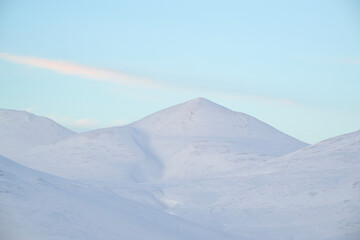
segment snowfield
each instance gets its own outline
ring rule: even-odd
[[[246,114],[232,111],[203,98],[198,98],[166,109],[125,126],[102,129],[76,134],[48,119],[20,111],[0,110],[0,154],[12,159],[0,158],[1,167],[0,198],[0,238],[11,239],[207,239],[332,240],[360,240],[360,131],[335,137],[310,146]]]
[[[228,234],[220,233],[183,220],[157,210],[153,208],[121,197],[109,191],[103,190],[73,182],[19,165],[10,160],[0,156],[0,178],[1,182],[0,199],[0,239],[13,240],[27,240],[31,239],[42,240],[54,239],[58,240],[67,239],[87,240],[114,239],[165,239],[183,240],[192,239],[236,239]]]
[[[250,164],[242,171],[204,178],[189,179],[181,182],[177,181],[167,183],[163,188],[166,198],[176,203],[167,210],[178,216],[198,222],[202,222],[227,232],[241,234],[256,239],[359,239],[360,231],[360,131],[327,140],[282,157],[272,159],[256,164]]]
[[[39,145],[52,143],[58,140],[65,138],[74,134],[72,131],[65,128],[53,121],[44,117],[40,117],[30,113],[23,111],[0,109],[0,153],[4,156],[11,158],[27,150]]]
[[[307,144],[301,142],[246,114],[234,112],[203,98],[198,98],[169,108],[151,115],[126,126],[102,129],[74,135],[51,144],[37,146],[12,158],[22,164],[33,168],[70,179],[106,182],[111,184],[124,181],[135,182],[146,182],[170,178],[187,178],[194,175],[215,174],[220,171],[224,172],[240,167],[239,162],[272,158],[286,154],[307,146]]]

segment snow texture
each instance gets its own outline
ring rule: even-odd
[[[164,178],[185,178],[196,175],[200,176],[233,170],[241,166],[237,162],[269,158],[286,154],[299,149],[307,145],[246,114],[235,112],[202,98],[198,98],[158,112],[126,126],[101,129],[76,135],[48,145],[42,145],[34,148],[15,158],[20,163],[33,168],[70,179],[109,182],[113,183],[121,181],[146,182]]]
[[[86,240],[151,239],[175,240],[202,239],[236,239],[228,234],[219,233],[162,212],[145,205],[123,198],[111,192],[80,184],[21,166],[8,159],[0,156],[0,239],[13,240],[27,240],[31,239],[42,240],[54,239],[59,240],[71,239]]]
[[[4,158],[0,158],[2,174],[0,207],[2,234],[14,233],[19,240],[31,235],[35,239],[229,239],[234,239],[303,240],[360,240],[360,131],[332,138],[310,146],[283,133],[251,116],[230,110],[203,98],[198,98],[166,109],[125,126],[102,129],[76,134],[47,119],[23,112],[5,110],[0,113],[0,153],[25,166],[21,166]],[[42,173],[27,167],[47,172]],[[216,233],[207,229],[217,229]],[[22,231],[16,231],[21,226]]]

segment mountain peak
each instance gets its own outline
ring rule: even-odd
[[[22,110],[16,110],[4,109],[0,108],[0,120],[3,124],[3,122],[13,123],[23,121],[31,121],[29,120],[35,116],[35,115],[29,112]]]
[[[215,108],[219,108],[228,110],[230,110],[220,105],[205,98],[201,97],[197,97],[197,98],[192,99],[183,103],[176,105],[173,107],[178,106],[185,106],[191,108],[206,108],[210,107]]]
[[[208,103],[217,104],[205,98],[201,97],[197,97],[197,98],[192,99],[186,102],[185,101],[185,105],[187,103],[191,104],[189,103]]]
[[[184,136],[182,135],[191,136],[208,136],[209,133],[214,131],[221,132],[223,126],[227,124],[229,119],[231,119],[235,113],[233,111],[204,98],[199,97],[173,106],[154,113],[138,121],[131,124],[134,127],[148,130],[155,133],[155,135],[162,134],[169,136]],[[237,113],[238,116],[242,115],[242,120],[245,121],[245,114]]]
[[[14,158],[18,154],[38,145],[51,143],[74,134],[71,130],[67,129],[48,118],[35,115],[26,111],[16,110],[0,109],[0,154],[7,157]]]
[[[205,98],[199,97],[170,107],[150,115],[149,116],[161,115],[165,118],[172,116],[177,116],[177,120],[185,120],[190,118],[195,121],[195,117],[200,118],[204,120],[207,118],[212,118],[215,116],[223,116],[236,113],[229,109],[207,99]],[[147,117],[143,118],[146,119]],[[194,121],[191,122],[194,123]],[[241,114],[243,113],[238,113]]]
[[[209,101],[209,102],[211,101],[207,99],[202,97],[199,97],[192,99],[186,102],[196,102],[205,101]]]
[[[265,123],[251,116],[240,112],[236,112],[229,109],[202,97],[199,97],[188,101],[165,109],[150,115],[130,125],[153,136],[169,138],[177,137],[194,138],[201,138],[222,139],[226,138],[237,139],[265,139],[274,141],[275,138],[283,143],[289,142],[294,142],[298,145],[305,146],[306,144],[302,143],[295,139],[279,131]]]

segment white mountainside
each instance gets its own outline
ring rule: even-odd
[[[227,239],[238,239],[225,234],[206,229],[195,224],[164,213],[147,206],[123,198],[108,191],[97,189],[89,186],[85,186],[22,166],[10,160],[0,156],[0,239],[7,240],[102,240],[117,240],[121,239],[136,240],[150,239],[165,240],[191,240],[206,239],[210,240]]]
[[[228,232],[239,233],[254,239],[282,240],[289,239],[299,239],[355,240],[359,239],[360,231],[360,131],[329,139],[280,158],[269,160],[254,166],[249,165],[242,171],[192,180],[182,181],[167,181],[162,188],[166,199],[174,204],[167,211],[187,219],[208,224]]]
[[[102,129],[75,135],[52,144],[36,147],[14,159],[24,165],[56,175],[71,179],[97,181],[117,184],[121,181],[146,182],[167,178],[184,178],[193,177],[224,172],[241,168],[244,162],[262,160],[283,155],[299,149],[307,145],[246,114],[234,112],[221,106],[202,98],[198,98],[153,114],[141,120],[125,126]]]
[[[217,174],[241,169],[249,162],[257,162],[289,153],[307,146],[307,144],[295,139],[256,119],[246,114],[233,111],[203,98],[198,98],[166,109],[153,114],[129,125],[148,138],[148,143],[154,154],[164,165],[164,179],[170,179],[174,178],[185,179]]]
[[[15,157],[20,154],[29,149],[39,145],[52,143],[74,134],[73,132],[63,127],[50,119],[44,117],[40,117],[28,112],[23,111],[0,109],[0,154],[10,158]]]
[[[135,129],[128,127],[115,127],[113,128],[101,129],[83,133],[77,134],[71,137],[64,139],[52,144],[39,146],[34,148],[22,155],[20,163],[36,169],[67,178],[72,179],[89,180],[93,182],[108,182],[115,183],[125,181],[129,181],[142,182],[156,176],[160,175],[160,167],[158,161],[154,159],[147,147],[142,136],[137,133]]]
[[[82,236],[100,236],[111,229],[80,221],[96,217],[87,209],[98,209],[93,200],[105,209],[100,215],[115,219],[121,209],[131,209],[142,206],[152,212],[150,205],[182,218],[202,225],[258,240],[309,240],[358,240],[360,235],[360,131],[330,139],[311,146],[297,140],[246,114],[234,112],[202,98],[198,98],[158,112],[126,126],[102,129],[74,135],[46,145],[38,145],[24,152],[16,152],[14,160],[28,166],[76,181],[80,186],[62,178],[60,182],[47,180],[50,184],[39,187],[39,183],[20,171],[13,175],[14,189],[6,190],[14,193],[11,198],[0,198],[0,203],[8,207],[0,208],[0,214],[13,214],[15,220],[8,223],[8,229],[18,222],[27,226],[22,214],[29,209],[33,213],[40,212],[33,222],[38,226],[33,234],[40,234],[58,218],[51,218],[52,214],[47,214],[54,206],[49,206],[43,211],[31,208],[26,199],[41,199],[30,194],[22,198],[21,191],[33,193],[38,188],[36,195],[46,191],[45,198],[55,202],[57,198],[66,203],[80,188],[82,203],[73,200],[82,208],[73,216],[60,205],[60,218],[81,227]],[[107,201],[115,196],[109,190],[136,201],[149,204],[145,206],[117,196],[121,206],[112,203],[106,208]],[[81,187],[84,183],[102,187],[102,191]],[[135,239],[161,239],[161,237],[144,237]],[[48,194],[48,187],[59,192]],[[147,226],[147,220],[139,220]],[[153,227],[161,232],[163,228]],[[176,230],[170,230],[177,236]]]

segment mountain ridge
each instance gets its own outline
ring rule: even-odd
[[[360,167],[360,131],[344,134],[309,146],[246,114],[238,113],[205,99],[198,98],[157,112],[137,121],[124,126],[100,129],[72,135],[49,144],[38,145],[18,155],[15,161],[29,167],[68,179],[72,182],[103,189],[135,202],[208,227],[241,236],[245,235],[255,239],[284,240],[292,238],[300,239],[339,240],[355,240],[359,235],[360,197],[359,193],[360,179],[358,174]],[[28,183],[22,180],[14,196],[21,196],[37,189],[44,190],[44,186],[51,186],[50,181],[42,181],[35,177]],[[22,206],[19,202],[5,201],[1,197],[0,204],[10,204],[8,209],[17,209]],[[74,217],[67,212],[60,209],[63,214],[57,216]],[[12,178],[25,178],[25,174],[17,173]],[[7,180],[0,183],[7,187]],[[20,217],[17,222],[25,225]],[[71,194],[77,191],[71,187]],[[25,210],[33,209],[31,204]]]
[[[62,126],[51,119],[33,114],[26,111],[5,109],[0,109],[0,154],[11,158],[16,157],[19,153],[24,152],[36,146],[55,142],[61,139],[63,139],[75,134],[74,132]]]
[[[181,177],[196,176],[200,174],[211,174],[215,171],[225,171],[240,165],[227,159],[235,156],[238,162],[252,158],[260,160],[279,156],[304,147],[305,144],[248,115],[235,112],[203,98],[197,98],[186,102],[170,107],[150,115],[133,123],[123,126],[99,129],[77,134],[48,145],[41,145],[27,151],[13,159],[27,166],[67,178],[88,179],[92,181],[126,181],[145,182],[163,178]],[[204,156],[217,156],[221,152],[228,152],[229,156],[217,158],[211,157],[208,161],[204,161]],[[199,154],[194,154],[199,148],[204,150]],[[250,155],[238,155],[245,152]],[[210,169],[205,171],[200,169]]]

